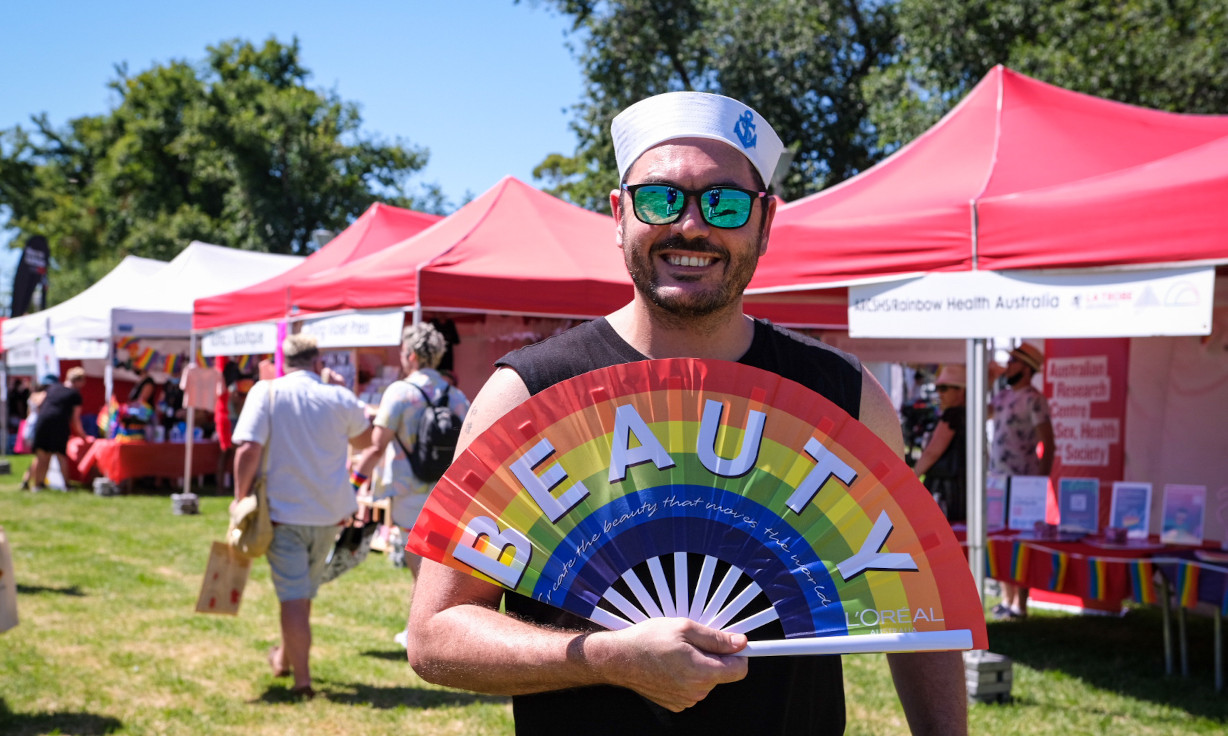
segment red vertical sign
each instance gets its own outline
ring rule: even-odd
[[[1051,475],[1054,490],[1062,477],[1094,477],[1100,480],[1099,503],[1100,529],[1104,529],[1108,523],[1113,481],[1123,480],[1127,369],[1130,342],[1128,338],[1100,339],[1047,339],[1045,343],[1044,392],[1049,401],[1056,444],[1056,455]]]

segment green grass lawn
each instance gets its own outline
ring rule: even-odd
[[[277,606],[265,561],[255,562],[238,617],[200,615],[193,612],[211,541],[224,536],[228,498],[202,495],[200,516],[175,516],[167,495],[139,494],[106,498],[85,491],[25,493],[16,488],[28,458],[15,457],[12,476],[0,476],[0,522],[10,539],[19,589],[20,626],[0,636],[0,734],[511,734],[509,699],[443,689],[423,682],[412,672],[391,636],[403,626],[411,586],[407,572],[394,568],[379,554],[323,589],[314,604],[313,672],[317,689],[326,695],[306,704],[289,698],[289,680],[270,676],[264,654],[277,639]],[[1212,630],[1209,618],[1190,618],[1191,678],[1164,676],[1160,618],[1156,610],[1137,610],[1120,619],[1037,613],[1025,622],[990,625],[991,648],[1014,659],[1014,701],[1008,705],[976,705],[971,708],[971,731],[986,734],[1223,734],[1228,726],[1228,696],[1212,690]],[[897,734],[907,732],[882,656],[845,657],[849,734]]]

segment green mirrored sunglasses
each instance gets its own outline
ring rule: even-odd
[[[728,229],[741,227],[747,223],[755,201],[766,196],[766,192],[759,192],[726,186],[718,186],[700,190],[688,190],[668,184],[648,184],[621,185],[630,195],[636,217],[643,223],[651,225],[663,225],[675,222],[685,208],[687,199],[694,197],[698,202],[701,215],[705,222],[714,227]]]

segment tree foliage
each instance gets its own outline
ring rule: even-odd
[[[1228,113],[1228,4],[1220,0],[990,0],[968,3],[928,0],[550,0],[552,7],[573,18],[572,47],[586,79],[585,97],[574,109],[573,127],[579,142],[575,155],[551,154],[534,172],[554,192],[588,208],[607,209],[606,193],[618,183],[608,123],[623,107],[652,94],[683,89],[717,92],[744,100],[760,111],[797,153],[780,193],[790,199],[825,188],[861,171],[924,131],[957,103],[995,65],[1000,63],[1052,84],[1132,104],[1188,113]]]
[[[744,100],[767,118],[795,154],[782,194],[794,198],[850,176],[870,164],[876,155],[873,132],[867,127],[861,80],[883,62],[893,36],[890,9],[881,2],[842,2],[835,0],[761,0],[757,2],[697,0],[554,0],[551,4],[574,19],[571,44],[586,77],[586,97],[575,108],[573,127],[580,143],[575,155],[552,154],[534,172],[553,192],[585,207],[608,210],[607,193],[618,184],[609,124],[614,115],[633,102],[658,93],[681,90],[717,92]]]
[[[1131,104],[1183,113],[1228,113],[1228,5],[1220,0],[996,0],[974,3],[952,3],[935,0],[900,0],[896,11],[899,33],[892,63],[877,71],[867,82],[868,96],[872,101],[872,119],[888,149],[909,140],[925,130],[956,103],[997,63],[1054,85]]]
[[[168,260],[193,239],[252,250],[305,254],[313,229],[339,229],[377,199],[405,206],[440,205],[437,191],[416,203],[407,190],[407,179],[426,164],[426,150],[364,137],[357,107],[331,92],[309,89],[297,39],[288,45],[270,39],[260,47],[235,39],[209,48],[202,64],[173,61],[132,76],[121,66],[110,85],[119,103],[107,114],[72,119],[63,129],[55,129],[44,115],[34,116],[32,130],[19,126],[0,133],[0,205],[8,210],[10,225],[24,235],[46,235],[61,273],[53,277],[52,297],[61,299],[89,285],[128,253]]]

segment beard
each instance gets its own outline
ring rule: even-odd
[[[624,248],[624,255],[629,274],[637,291],[651,303],[666,313],[678,318],[697,318],[712,315],[737,302],[756,270],[762,233],[762,227],[752,246],[739,255],[734,255],[705,238],[689,239],[676,235],[655,244],[645,251],[637,248]],[[684,250],[689,252],[710,254],[719,258],[724,264],[724,276],[720,283],[690,290],[662,287],[658,260],[669,250]],[[702,277],[675,276],[674,281],[683,284],[689,283],[698,284]]]

